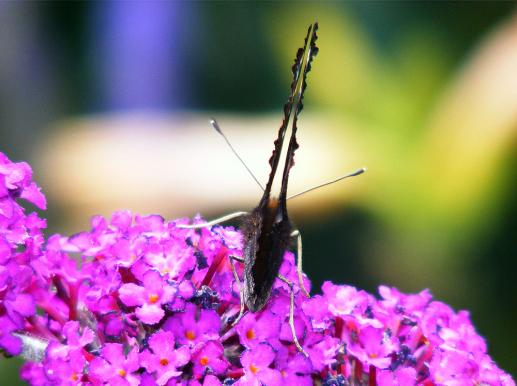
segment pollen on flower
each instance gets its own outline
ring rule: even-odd
[[[149,297],[149,303],[154,304],[159,300],[159,295],[155,294],[150,294]]]
[[[75,381],[77,381],[79,379],[78,375],[75,371],[73,372],[72,373],[70,377],[70,380]]]
[[[209,360],[207,356],[202,356],[204,357],[201,357],[199,361],[202,366],[206,366],[209,362]]]
[[[249,368],[252,373],[255,374],[258,372],[259,368],[253,364],[250,364]]]
[[[125,370],[121,368],[117,370],[117,374],[121,377],[125,378],[127,374],[126,370]]]
[[[185,337],[189,340],[192,341],[196,339],[196,337],[195,333],[191,330],[187,330],[185,333]]]
[[[161,364],[159,365],[166,366],[169,364],[169,360],[166,358],[161,358],[159,362]]]
[[[256,336],[254,330],[252,329],[248,329],[246,333],[246,338],[250,340],[255,339]]]

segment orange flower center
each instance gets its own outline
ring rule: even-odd
[[[161,364],[159,365],[166,366],[169,364],[169,360],[166,358],[161,358],[159,362]]]
[[[256,336],[255,333],[253,329],[249,329],[246,333],[246,337],[251,340],[252,338],[253,340]]]
[[[79,378],[77,373],[75,372],[73,372],[70,377],[70,380],[75,381],[77,381]]]
[[[125,377],[126,375],[126,371],[123,369],[118,369],[117,372],[118,375],[122,377]]]
[[[188,340],[193,341],[191,340],[195,340],[196,336],[194,332],[190,330],[185,332],[185,336]]]
[[[149,302],[152,304],[156,303],[159,299],[159,296],[156,294],[150,294],[149,297]]]
[[[251,363],[250,368],[251,372],[254,374],[256,374],[258,372],[259,368],[252,364]]]
[[[209,362],[209,361],[208,357],[204,356],[200,358],[200,363],[202,366],[206,366]]]

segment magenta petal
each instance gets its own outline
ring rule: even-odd
[[[210,375],[205,376],[204,383],[203,381],[203,386],[222,386],[222,383],[216,376],[212,375],[208,374]]]
[[[160,367],[159,366],[159,360],[160,358],[156,355],[155,355],[148,350],[144,350],[139,356],[140,360],[140,364],[144,367],[150,372],[154,372],[156,368]]]
[[[123,231],[127,230],[131,224],[132,220],[132,216],[131,212],[127,210],[122,210],[124,211],[118,211],[113,214],[111,220],[111,224],[116,227]]]
[[[273,361],[275,357],[275,353],[272,347],[268,344],[260,344],[251,350],[246,351],[247,357],[246,360],[244,354],[242,360],[244,365],[248,361],[247,365],[253,364],[258,366],[265,367],[269,366]]]
[[[194,294],[196,289],[192,282],[185,280],[180,283],[180,284],[178,288],[179,292],[179,296],[180,296],[186,299],[190,299]]]
[[[115,315],[109,318],[105,326],[104,333],[109,336],[115,336],[119,335],[124,328],[125,326],[121,318]]]
[[[46,199],[43,193],[41,192],[39,187],[32,181],[28,187],[24,188],[20,196],[22,198],[32,203],[42,210],[46,210]]]
[[[1,265],[5,264],[7,260],[11,257],[11,246],[1,235],[0,237],[0,263]]]
[[[145,303],[143,306],[136,309],[135,313],[137,316],[143,323],[152,325],[158,323],[164,317],[165,313],[163,309],[159,306],[155,304],[150,305]]]
[[[81,336],[79,340],[79,345],[82,347],[94,341],[95,336],[94,332],[89,328],[84,328],[83,334]]]
[[[152,292],[161,293],[164,283],[163,284],[163,279],[159,272],[158,272],[154,270],[150,270],[145,273],[143,280],[144,287],[149,291]]]
[[[132,283],[122,285],[119,289],[119,296],[122,302],[127,306],[139,306],[145,303],[146,301],[145,297],[146,293],[145,288],[144,288]]]
[[[90,362],[89,367],[89,372],[93,377],[101,380],[108,379],[112,374],[112,368],[107,361],[100,357],[96,357]],[[99,383],[102,384],[104,383]]]
[[[12,201],[7,198],[3,199],[0,199],[0,216],[3,216],[7,218],[11,218],[15,209],[15,205]]]
[[[125,357],[123,353],[123,347],[121,344],[115,343],[107,343],[102,350],[102,357],[108,361],[113,365],[117,365],[122,363],[125,359]]]
[[[229,365],[227,361],[222,359],[224,352],[223,346],[218,340],[208,341],[201,349],[202,350],[196,352],[193,359],[194,367],[193,371],[195,376],[201,376],[209,368],[214,374],[223,375]]]
[[[296,372],[302,374],[309,374],[313,370],[312,365],[309,359],[302,355],[296,355],[295,357],[289,360],[288,367],[291,371]]]
[[[279,317],[268,312],[264,312],[258,321],[255,325],[255,329],[256,335],[260,337],[263,340],[274,336],[278,336],[280,329],[280,319]]]
[[[313,368],[317,371],[320,371],[326,366],[336,362],[336,353],[339,348],[341,344],[339,340],[335,338],[326,335],[324,339],[307,350],[309,354],[309,359],[311,360]]]
[[[198,326],[200,330],[206,333],[210,332],[216,335],[218,334],[220,328],[221,322],[220,318],[216,312],[212,310],[201,310],[201,314],[198,322]]]
[[[181,346],[183,347],[180,347],[174,352],[175,356],[175,361],[177,367],[182,366],[186,364],[190,361],[191,356],[189,348],[185,346]]]
[[[5,351],[11,355],[15,356],[20,354],[22,350],[22,343],[20,339],[14,336],[9,332],[5,332],[3,330],[2,333],[0,337],[0,348],[4,349]]]
[[[141,375],[140,382],[140,386],[157,386],[154,375],[152,375],[148,373],[145,373]]]
[[[182,372],[175,369],[170,369],[160,374],[156,380],[156,383],[160,386],[167,384],[167,383],[171,378],[179,376],[183,373]]]
[[[155,354],[159,354],[163,353],[172,352],[174,349],[175,341],[173,333],[168,331],[159,331],[151,336],[149,340],[149,346]]]
[[[361,299],[358,295],[358,292],[356,288],[350,286],[340,285],[335,285],[330,282],[325,282],[322,287],[323,292],[328,300],[328,308],[331,313],[336,316],[347,315],[351,314]]]
[[[127,354],[127,357],[125,363],[125,369],[129,372],[134,372],[139,369],[140,366],[139,361],[139,356],[138,349],[139,348],[135,347]]]
[[[283,378],[278,370],[275,370],[267,367],[262,369],[258,372],[257,377],[264,385],[271,386],[284,386]]]
[[[139,386],[140,384],[139,379],[136,377],[132,375],[127,375],[127,376],[123,378],[117,375],[113,375],[108,381],[105,385],[114,386]]]
[[[246,374],[242,377],[235,383],[234,382],[234,386],[262,386],[262,384],[256,377],[251,374],[247,373],[249,374]]]
[[[328,302],[326,298],[322,296],[317,295],[306,301],[302,304],[302,308],[304,312],[310,319],[312,326],[317,329],[324,329],[327,325],[327,320],[330,315],[328,308]]]
[[[116,255],[119,259],[120,261],[129,262],[131,261],[131,257],[132,253],[131,252],[129,241],[125,239],[118,239],[112,248],[112,253]]]
[[[9,172],[7,176],[7,184],[8,188],[13,189],[18,186],[22,186],[32,179],[32,170],[30,166],[27,162],[22,161],[22,162],[11,163]]]
[[[5,180],[5,176],[1,173],[1,169],[0,171],[0,198],[2,198],[8,195],[8,190],[6,186]],[[1,164],[0,166],[1,168]]]
[[[162,304],[167,303],[169,303],[173,298],[177,291],[177,289],[176,288],[169,285],[167,285],[164,283],[165,284],[161,291],[163,291],[161,296],[160,301]]]
[[[27,294],[19,294],[14,302],[10,302],[12,305],[13,309],[21,315],[26,317],[31,316],[36,312],[36,308],[33,297]]]
[[[241,359],[240,361],[242,365],[244,368],[248,368],[253,362],[254,356],[250,348],[249,350],[244,351],[241,357]]]
[[[378,371],[377,376],[377,386],[411,386],[415,385],[416,374],[416,370],[413,368],[402,368],[394,372],[388,370],[384,370]]]
[[[212,372],[216,374],[221,375],[227,370],[229,366],[227,361],[217,358],[213,358],[211,361],[209,366]]]

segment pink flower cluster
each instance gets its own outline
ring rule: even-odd
[[[142,216],[123,211],[115,213],[110,220],[94,216],[90,230],[68,237],[54,235],[46,239],[41,235],[46,222],[33,213],[27,215],[17,201],[20,197],[44,209],[45,199],[31,179],[31,169],[26,163],[12,163],[0,152],[0,349],[9,356],[22,355],[27,361],[21,371],[22,378],[32,385],[308,385],[515,385],[510,376],[499,369],[486,353],[486,343],[476,332],[465,310],[457,313],[443,303],[433,300],[428,291],[408,296],[390,287],[380,286],[380,299],[349,286],[324,283],[321,294],[308,299],[297,290],[295,301],[295,326],[298,339],[309,356],[305,356],[296,349],[288,323],[290,298],[284,282],[277,281],[268,305],[260,313],[248,313],[233,327],[239,308],[239,289],[230,269],[229,255],[242,256],[242,239],[240,233],[231,227],[191,230],[179,228],[186,220],[166,221],[158,216]],[[280,273],[297,283],[297,276],[293,253],[287,252]],[[311,283],[305,277],[307,289]]]

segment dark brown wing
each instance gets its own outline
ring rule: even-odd
[[[307,74],[310,70],[313,57],[317,54],[318,50],[317,46],[316,46],[318,23],[316,23],[309,28],[309,32],[305,41],[305,47],[302,58],[299,72],[301,73],[294,77],[298,80],[295,87],[294,102],[296,106],[293,119],[291,136],[286,156],[285,164],[282,177],[282,183],[279,198],[281,204],[286,201],[288,178],[290,169],[294,164],[294,154],[299,146],[296,139],[297,125],[298,114],[303,110],[303,98],[304,92],[307,86],[306,80]]]
[[[278,133],[273,153],[270,159],[271,171],[263,196],[258,205],[246,219],[242,228],[244,239],[245,278],[244,282],[245,286],[244,296],[246,304],[251,312],[256,312],[263,308],[269,299],[273,284],[277,277],[284,254],[288,246],[291,230],[291,226],[286,207],[286,197],[288,173],[294,161],[294,152],[298,146],[295,139],[297,117],[303,107],[302,103],[303,93],[306,87],[305,79],[313,57],[317,51],[315,44],[316,38],[317,23],[310,26],[305,41],[304,48],[297,51],[295,62],[292,68],[293,76],[293,81],[291,85],[291,95],[284,106],[284,119]],[[269,198],[273,181],[279,162],[283,142],[292,112],[294,105],[293,131],[291,135],[282,181],[282,186],[279,200]]]
[[[271,171],[269,177],[265,190],[265,195],[269,196],[281,155],[281,151],[283,144],[285,135],[289,122],[293,107],[298,99],[297,96],[303,93],[307,66],[304,67],[304,59],[308,50],[310,51],[315,48],[313,40],[315,41],[316,37],[315,32],[317,28],[317,22],[309,27],[305,41],[304,48],[299,48],[292,68],[293,78],[291,85],[291,94],[284,106],[284,118],[281,126],[279,129],[277,138],[274,142],[274,149],[270,158],[269,163],[271,167]],[[310,61],[305,63],[310,65]],[[312,53],[309,58],[312,59]]]

